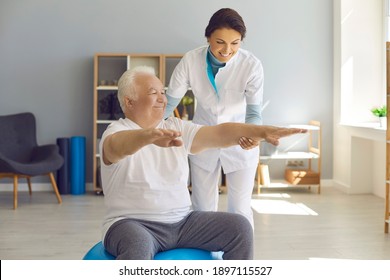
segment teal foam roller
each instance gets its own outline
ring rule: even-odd
[[[71,193],[76,195],[85,193],[85,188],[86,182],[85,178],[86,166],[86,138],[82,136],[75,136],[70,138],[70,185]]]

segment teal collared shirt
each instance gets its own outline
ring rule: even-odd
[[[214,56],[211,52],[210,48],[208,48],[206,59],[207,67],[207,74],[210,81],[215,90],[216,93],[219,99],[218,90],[216,86],[215,79],[216,74],[220,68],[224,67],[227,64],[221,62],[216,58]]]
[[[209,46],[207,53],[206,59],[207,67],[207,74],[210,82],[215,90],[216,94],[219,100],[219,98],[218,89],[217,89],[215,81],[215,77],[220,68],[224,67],[226,64],[219,61],[211,52],[210,48]],[[255,104],[257,105],[247,105],[246,108],[246,112],[245,123],[255,124],[259,125],[262,124],[262,120],[260,114],[261,108],[260,104]]]

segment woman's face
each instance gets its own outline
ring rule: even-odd
[[[222,28],[220,29],[216,29],[211,35],[208,39],[208,43],[209,43],[212,54],[221,62],[228,62],[237,52],[240,47],[241,43],[241,34],[237,31],[233,29]]]

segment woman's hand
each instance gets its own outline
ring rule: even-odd
[[[254,140],[250,138],[245,137],[241,137],[239,140],[239,145],[240,145],[242,149],[247,150],[253,149],[259,145],[259,141]]]

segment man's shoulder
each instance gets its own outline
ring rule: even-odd
[[[105,129],[105,134],[111,134],[122,130],[135,129],[139,128],[140,127],[133,122],[126,118],[120,118],[122,119],[114,120],[108,125],[106,131]]]
[[[175,117],[171,116],[164,120],[163,120],[161,124],[164,128],[169,129],[175,129],[182,128],[184,124],[184,121],[182,119]]]
[[[121,127],[125,127],[129,129],[138,129],[141,127],[138,124],[127,118],[120,118],[120,119],[112,121],[110,125],[111,126]]]
[[[161,125],[162,125],[163,128],[176,130],[181,131],[183,132],[184,130],[193,129],[198,129],[196,128],[203,126],[201,125],[196,124],[189,120],[183,120],[179,118],[175,117],[170,117],[165,120],[163,120]]]

